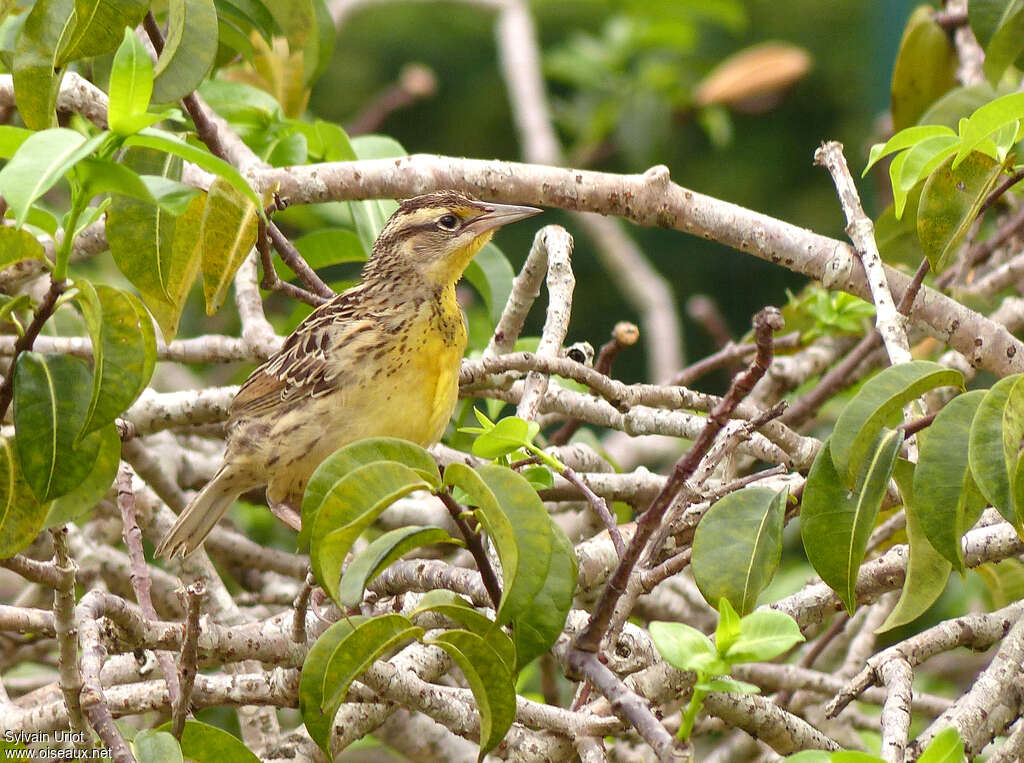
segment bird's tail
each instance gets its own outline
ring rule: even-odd
[[[171,529],[156,550],[156,556],[171,558],[178,555],[185,557],[195,551],[235,500],[248,487],[239,483],[236,475],[231,473],[225,464],[182,512]]]

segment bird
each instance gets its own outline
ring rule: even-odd
[[[368,437],[398,437],[425,447],[440,441],[457,401],[459,367],[467,342],[465,321],[454,290],[468,264],[500,227],[541,213],[538,208],[486,202],[447,189],[402,200],[377,237],[358,284],[319,306],[288,336],[279,351],[254,370],[235,395],[229,408],[225,455],[217,472],[182,512],[155,552],[161,557],[187,556],[196,550],[238,496],[265,485],[268,505],[294,517],[311,474],[328,455],[351,442]]]

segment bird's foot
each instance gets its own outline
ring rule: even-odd
[[[300,531],[301,527],[301,514],[287,502],[278,502],[268,501],[270,510],[274,516],[296,532]]]

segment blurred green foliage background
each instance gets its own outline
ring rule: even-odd
[[[566,156],[577,166],[619,172],[641,172],[653,164],[666,164],[676,183],[842,239],[843,219],[828,174],[812,165],[813,150],[824,140],[842,140],[854,174],[863,167],[868,146],[879,137],[877,122],[888,106],[890,74],[903,27],[914,5],[907,0],[535,0],[530,4],[543,50],[547,86]],[[421,61],[437,75],[437,94],[391,114],[376,129],[397,139],[409,150],[484,158],[522,158],[496,54],[493,11],[469,2],[387,2],[355,6],[341,25],[332,64],[314,89],[309,108],[315,115],[349,126],[376,95],[391,86],[408,63]],[[680,309],[691,294],[706,293],[718,303],[736,337],[747,331],[751,314],[765,304],[784,304],[786,288],[799,289],[804,279],[783,269],[719,245],[669,231],[631,227],[631,232],[658,269],[670,280]],[[698,109],[693,106],[694,88],[725,58],[752,45],[773,39],[803,48],[813,60],[808,74],[752,112],[731,108]],[[617,320],[637,318],[598,265],[587,241],[566,216],[550,212],[542,220],[566,224],[577,237],[575,263],[578,286],[570,339],[602,343]],[[522,262],[533,231],[527,225],[503,231],[499,243],[516,267]],[[691,362],[714,348],[703,330],[684,317],[686,353]],[[635,350],[618,363],[616,373],[633,380],[643,376],[641,350]],[[869,215],[878,213],[869,180],[861,183]],[[543,311],[535,311],[533,330],[537,330]]]

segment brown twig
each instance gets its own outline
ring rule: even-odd
[[[180,741],[189,709],[198,667],[198,641],[201,629],[199,619],[201,603],[206,591],[204,583],[198,579],[186,589],[188,601],[184,635],[179,659],[180,681],[180,694],[177,702],[172,702],[172,733]]]
[[[496,575],[491,565],[481,541],[481,537],[471,529],[462,515],[463,507],[459,505],[449,493],[443,491],[436,494],[448,510],[450,515],[457,526],[470,553],[476,562],[481,579],[496,610],[500,605],[502,591]]]
[[[316,583],[315,577],[310,573],[306,578],[293,604],[293,615],[291,635],[294,642],[305,645],[307,639],[306,624],[306,619],[310,598]]]
[[[689,386],[704,376],[723,367],[729,367],[736,363],[744,362],[757,351],[755,344],[729,342],[726,346],[686,368],[683,369],[667,383],[674,386]],[[798,331],[773,340],[773,351],[784,349],[797,349],[800,345],[800,335]]]
[[[605,499],[595,493],[573,469],[567,467],[560,474],[582,493],[607,530],[620,560],[625,552],[625,544],[615,518],[610,509]]]
[[[262,268],[261,288],[278,292],[316,307],[328,301],[314,293],[288,282],[283,281],[279,278],[273,265],[268,227],[260,218],[257,224],[256,248],[259,255]]]
[[[56,309],[56,303],[67,287],[66,281],[51,281],[50,287],[36,311],[24,334],[18,338],[13,351],[8,372],[0,388],[0,420],[4,419],[13,396],[14,371],[17,360],[21,353],[31,349],[43,326]]]
[[[83,734],[85,739],[89,739],[81,701],[83,678],[78,669],[78,645],[75,637],[78,626],[75,608],[75,584],[77,567],[71,556],[67,538],[67,527],[52,530],[54,549],[53,565],[59,576],[59,581],[54,590],[54,623],[59,650],[58,663],[59,682],[67,710],[72,731]]]
[[[151,581],[142,546],[142,533],[137,521],[134,492],[132,488],[132,470],[126,463],[122,462],[117,473],[117,505],[121,512],[122,526],[122,533],[128,552],[130,567],[130,580],[136,599],[144,616],[149,619],[155,621],[159,619],[152,602],[151,591]],[[170,654],[162,650],[157,652],[156,656],[168,688],[168,694],[174,706],[179,701],[180,689],[177,672]]]
[[[321,304],[333,298],[336,294],[317,274],[306,262],[296,248],[281,232],[272,221],[266,228],[270,239],[282,260],[302,281],[308,290],[318,298],[315,304]]]

